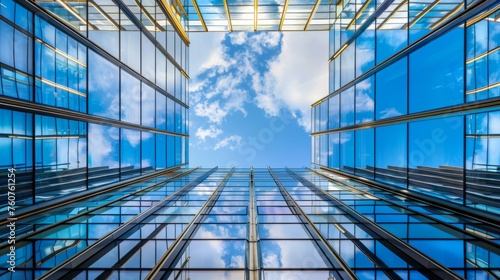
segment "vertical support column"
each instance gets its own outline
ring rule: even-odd
[[[249,266],[248,280],[256,280],[260,279],[259,276],[258,246],[257,245],[258,240],[257,233],[257,218],[255,204],[255,198],[254,179],[253,166],[250,169],[250,177],[249,200],[249,234],[248,238],[249,246]]]

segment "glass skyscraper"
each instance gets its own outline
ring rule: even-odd
[[[285,0],[281,1],[119,0],[0,0],[0,177],[4,177],[0,198],[0,279],[267,279],[500,279],[500,38],[500,1],[412,0]],[[188,79],[189,32],[222,31],[302,31],[327,30],[330,38],[330,94],[312,105],[312,168],[205,168],[188,166]]]
[[[469,210],[480,209],[495,214],[500,214],[499,178],[500,162],[499,120],[500,72],[500,17],[499,4],[495,1],[395,1],[366,2],[362,5],[337,5],[337,17],[330,30],[330,94],[313,105],[313,162],[317,165],[379,182],[401,190],[406,190],[454,203],[453,207]]]

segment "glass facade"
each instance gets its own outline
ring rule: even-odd
[[[472,211],[480,209],[496,215],[500,212],[499,186],[500,155],[496,132],[499,127],[495,120],[499,115],[498,53],[500,41],[500,5],[494,1],[344,1],[336,7],[336,19],[330,29],[330,94],[313,105],[312,164],[355,176],[366,178],[386,186],[446,201]]]
[[[444,210],[440,207],[405,196],[356,182],[331,172],[308,169],[271,168],[265,169],[204,169],[181,169],[123,186],[117,186],[102,193],[60,203],[42,212],[32,212],[17,221],[16,270],[14,274],[8,271],[8,243],[0,246],[0,264],[5,269],[0,274],[0,279],[289,279],[495,279],[500,276],[500,231],[497,226]],[[0,232],[5,236],[7,228],[1,227]]]
[[[16,202],[18,206],[25,206],[168,168],[180,166],[187,163],[188,127],[187,77],[188,44],[159,3],[154,3],[97,1],[71,2],[37,2],[38,7],[24,1],[0,0],[0,91],[1,105],[0,160],[1,174],[7,176],[7,168],[16,168],[17,183]],[[3,206],[7,206],[7,197],[3,195],[0,199]]]
[[[0,280],[35,279],[266,279],[500,279],[500,76],[500,4],[493,0],[442,1],[386,0],[292,1],[85,0],[79,1],[0,0],[0,174],[9,182],[0,198]],[[187,166],[189,153],[188,100],[188,31],[283,31],[288,30],[327,30],[330,38],[330,94],[312,105],[312,162],[315,168],[195,168]]]

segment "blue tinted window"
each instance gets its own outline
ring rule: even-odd
[[[15,20],[15,15],[14,10],[15,12],[15,7],[17,6],[15,2],[11,0],[3,0],[1,1],[0,10],[0,14],[5,17],[12,22],[16,21]]]
[[[383,119],[403,115],[407,113],[407,59],[403,58],[384,69],[376,74],[376,119]]]
[[[143,172],[155,171],[154,170],[156,165],[155,162],[155,135],[152,133],[145,132],[141,132],[141,140],[142,140],[141,144],[142,152],[141,167]]]
[[[141,107],[142,125],[151,127],[155,127],[155,118],[156,114],[155,101],[156,99],[155,90],[148,85],[144,83],[142,83],[141,102]]]
[[[356,143],[356,163],[355,161],[356,169],[356,174],[367,177],[373,178],[374,164],[374,129],[369,129],[357,130],[355,139]]]
[[[89,113],[96,115],[115,119],[119,119],[119,68],[107,60],[92,51],[89,51],[88,73],[89,89]]]
[[[356,101],[355,99],[356,105],[356,124],[373,121],[374,117],[374,109],[375,105],[374,100],[374,80],[373,76],[372,76],[356,84]]]
[[[164,130],[167,129],[167,97],[161,93],[160,92],[156,92],[156,128]]]
[[[416,248],[429,256],[443,265],[447,267],[463,267],[464,261],[464,254],[456,252],[464,252],[464,242],[460,240],[410,240],[409,244]]]
[[[125,71],[121,69],[121,96],[120,94],[121,102],[121,120],[127,122],[138,124],[140,124],[141,112],[141,106],[137,106],[141,101],[141,84],[139,80]]]
[[[450,118],[433,120],[410,123],[409,129],[408,151],[409,185],[435,196],[444,196],[449,200],[461,203],[463,194],[463,164],[464,150],[463,117],[452,117]]]
[[[339,169],[339,152],[340,142],[339,135],[338,133],[334,133],[329,135],[329,156],[328,167]]]
[[[339,103],[339,99],[340,95],[336,94],[328,99],[329,105],[329,115],[328,128],[331,129],[339,128],[340,124],[340,113],[339,115],[340,110]]]
[[[173,132],[175,127],[175,102],[171,99],[167,97],[167,130]]]
[[[408,31],[403,29],[397,28],[391,28],[391,24],[387,24],[384,29],[377,29],[376,34],[376,60],[378,64],[383,61],[407,46],[408,42]],[[382,20],[377,18],[377,23],[380,24]]]
[[[346,132],[340,133],[340,140],[339,138],[340,146],[340,169],[343,170],[347,172],[353,173],[354,169],[354,132],[350,131],[351,132]]]
[[[354,108],[355,104],[354,87],[350,87],[350,88],[342,92],[340,96],[341,103],[340,107],[341,113],[341,127],[349,126],[354,124]]]
[[[166,161],[167,167],[171,167],[175,165],[174,154],[175,149],[176,149],[175,145],[174,136],[167,136],[167,149],[166,154],[161,154],[160,156],[166,159],[163,159]]]
[[[141,169],[141,135],[139,131],[127,129],[121,129],[121,143],[120,147],[121,151],[120,159],[121,177],[122,179],[135,176],[140,175],[140,172],[134,170]]]
[[[328,161],[329,147],[328,148],[329,140],[328,135],[321,135],[320,137],[319,135],[320,141],[320,145],[319,150],[320,148],[319,163],[321,165],[326,166],[328,165]]]
[[[167,149],[167,136],[165,135],[160,134],[156,134],[156,168],[166,168],[167,166],[167,158],[168,154]],[[168,143],[168,147],[170,147],[170,143]]]
[[[4,63],[12,67],[16,67],[14,65],[14,28],[3,21],[0,21],[0,31],[2,35],[2,40],[0,40],[0,46],[2,50],[0,53],[0,62]]]
[[[329,111],[329,105],[327,100],[325,100],[318,106],[320,111],[320,116],[319,114],[320,121],[319,126],[320,124],[319,131],[323,131],[328,129],[328,118],[329,114],[328,109]]]
[[[376,145],[375,150],[376,148],[376,179],[385,182],[399,186],[406,187],[406,182],[407,172],[406,168],[407,158],[407,124],[398,124],[394,125],[377,127],[375,131],[376,137],[375,141]]]
[[[409,81],[410,89],[410,97],[409,101],[411,113],[434,109],[462,103],[464,98],[463,85],[464,73],[463,69],[464,61],[463,55],[464,51],[464,32],[462,28],[457,28],[432,41],[423,47],[411,54],[409,59],[410,67],[410,77]]]
[[[88,128],[89,141],[88,142],[88,158],[89,176],[98,170],[99,167],[105,170],[100,172],[109,175],[103,180],[89,180],[89,186],[94,186],[118,180],[120,162],[119,155],[120,157],[119,142],[120,137],[119,128],[89,123]]]
[[[37,16],[35,19],[35,24],[36,30],[35,35],[43,41],[54,47],[55,47],[55,35],[56,31],[55,27],[48,23],[44,20]]]
[[[375,41],[374,43],[375,37],[375,30],[368,28],[361,35],[356,38],[356,76],[359,76],[367,71],[372,68],[375,64]]]

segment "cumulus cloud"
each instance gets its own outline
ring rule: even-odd
[[[94,124],[89,124],[88,138],[89,140],[89,166],[95,167],[102,166],[107,166],[111,168],[120,166],[117,160],[117,153],[116,149],[118,145],[117,141],[119,137],[119,129],[115,127],[111,127]]]
[[[380,118],[383,119],[398,116],[403,115],[393,107],[386,109],[380,111],[381,115]]]
[[[221,128],[234,116],[247,116],[247,106],[252,104],[263,111],[267,117],[276,117],[284,114],[292,115],[303,129],[310,132],[310,104],[328,94],[328,34],[324,32],[296,33],[265,32],[257,33],[234,32],[215,37],[207,41],[203,39],[208,37],[195,35],[193,41],[201,41],[197,44],[193,43],[193,47],[204,46],[191,50],[192,69],[198,70],[190,81],[190,100],[198,127],[192,127],[196,132],[198,148],[208,150],[218,150],[224,148],[235,150],[243,140],[241,136],[224,133]],[[209,123],[202,126],[204,122]]]
[[[235,150],[238,146],[239,145],[242,138],[241,136],[237,135],[232,135],[228,137],[226,137],[220,141],[214,146],[214,150],[217,150],[222,148],[227,147],[231,150]]]
[[[277,116],[281,109],[288,110],[297,120],[298,124],[302,126],[306,131],[310,131],[310,105],[322,97],[328,95],[328,36],[323,32],[312,32],[308,33],[287,33],[283,35],[282,44],[282,51],[276,60],[269,62],[270,70],[266,78],[254,79],[253,85],[256,92],[255,102],[257,106],[265,111],[266,115],[271,116]]]
[[[223,133],[223,131],[222,130],[217,128],[213,125],[211,125],[206,129],[204,129],[201,127],[198,128],[195,134],[200,140],[205,141],[207,137],[211,138],[215,138],[219,135]]]
[[[196,104],[195,109],[194,107],[195,113],[196,115],[202,117],[207,117],[209,120],[211,122],[220,124],[225,116],[227,115],[227,112],[223,110],[222,109],[219,104],[219,100],[212,103],[208,103],[206,100],[205,102]]]

